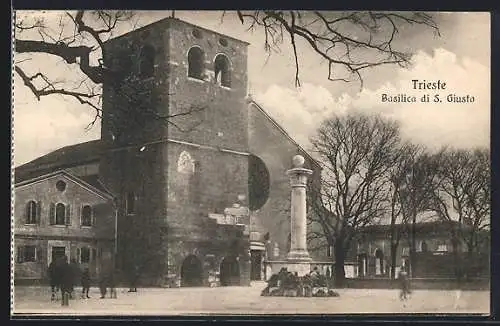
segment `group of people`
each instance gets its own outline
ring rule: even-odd
[[[79,282],[82,289],[81,298],[90,298],[89,293],[92,281],[90,272],[88,267],[83,268],[83,271],[75,259],[73,259],[68,263],[67,256],[62,256],[52,261],[49,266],[48,273],[51,290],[51,301],[57,300],[59,291],[60,291],[62,298],[65,294],[72,300],[75,296],[75,287]],[[110,297],[116,297],[115,280],[114,270],[112,269],[101,274],[99,281],[99,286],[101,298],[105,298],[109,288]]]
[[[63,297],[66,293],[70,299],[74,298],[75,285],[80,281],[82,288],[82,297],[89,298],[89,292],[91,281],[89,268],[84,268],[82,272],[79,265],[73,258],[69,264],[66,256],[62,256],[52,261],[49,266],[48,272],[51,290],[51,300],[57,300],[57,294],[60,290]]]

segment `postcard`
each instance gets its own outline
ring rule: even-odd
[[[247,315],[452,314],[490,314],[490,14],[486,12],[254,11],[204,11],[18,10],[13,17],[13,45],[12,169],[11,316]]]

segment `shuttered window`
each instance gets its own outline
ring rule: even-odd
[[[28,224],[35,224],[37,223],[38,207],[37,203],[34,201],[32,200],[28,202],[26,206],[26,210],[25,223]]]
[[[49,212],[50,224],[53,225],[71,225],[71,208],[69,204],[66,205],[62,203],[56,203],[58,204],[51,203],[50,206]]]
[[[90,205],[84,205],[81,209],[81,225],[89,227],[92,226],[93,219],[93,215],[92,208]]]
[[[89,263],[91,259],[91,251],[89,247],[84,247],[80,248],[80,262],[83,263]]]

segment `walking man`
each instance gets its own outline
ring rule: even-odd
[[[402,266],[401,270],[399,273],[398,277],[401,291],[400,292],[400,300],[402,301],[406,301],[409,297],[410,292],[409,285],[409,280],[407,271],[405,266]]]
[[[70,295],[70,299],[73,299],[74,290],[75,286],[80,278],[80,275],[81,271],[78,263],[75,259],[71,259],[71,261],[69,265],[70,277],[70,282],[69,287]]]
[[[60,275],[58,264],[59,266],[59,262],[55,259],[49,264],[48,271],[49,281],[51,289],[51,301],[57,300],[57,292],[59,291],[60,283]]]
[[[87,266],[82,273],[81,277],[82,295],[81,293],[82,298],[90,298],[89,293],[90,285],[91,281],[89,269]]]

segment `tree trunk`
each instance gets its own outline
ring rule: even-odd
[[[345,256],[344,248],[342,245],[338,244],[334,247],[335,253],[335,263],[334,274],[335,286],[338,287],[343,287],[345,284],[345,268],[344,270]]]
[[[397,251],[398,245],[396,244],[391,244],[391,262],[390,275],[391,279],[395,279],[396,277],[396,265]]]
[[[412,218],[411,235],[410,256],[410,263],[409,270],[408,272],[410,277],[414,278],[415,277],[416,263],[416,254],[415,256],[416,250],[416,217],[417,213],[415,208],[413,208],[412,211]]]
[[[452,234],[452,240],[451,238],[453,254],[454,266],[456,280],[460,286],[462,276],[462,266],[458,250],[458,243],[457,239],[456,234],[454,231]]]

